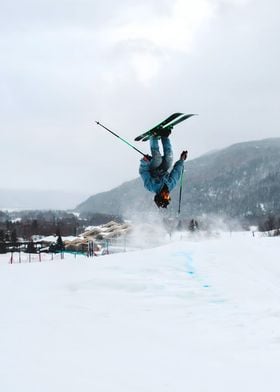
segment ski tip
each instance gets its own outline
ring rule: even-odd
[[[100,124],[99,121],[95,121],[95,122],[98,126]]]
[[[198,114],[187,114],[186,117],[189,118],[193,116],[198,116]]]

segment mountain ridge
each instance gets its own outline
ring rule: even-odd
[[[280,193],[280,138],[268,138],[260,140],[239,142],[222,149],[204,154],[197,158],[185,162],[185,174],[183,184],[183,194],[181,210],[182,215],[189,216],[199,216],[205,214],[220,214],[239,217],[276,213],[280,214],[280,202],[277,197]],[[109,191],[100,193],[92,196],[77,206],[76,210],[107,213],[115,213],[124,215],[134,211],[151,211],[156,209],[153,202],[153,194],[144,189],[141,178],[126,182]],[[171,213],[176,213],[179,186],[171,194],[173,202],[169,208]]]

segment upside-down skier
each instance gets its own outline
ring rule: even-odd
[[[173,152],[169,137],[171,132],[170,129],[163,129],[150,138],[150,142],[151,156],[147,155],[141,159],[140,164],[139,173],[143,180],[145,188],[151,192],[155,193],[154,201],[159,208],[167,208],[171,200],[170,193],[175,187],[180,180],[184,167],[184,162],[187,158],[188,151],[183,151],[180,156],[180,158],[174,165],[171,171],[169,173],[173,160]],[[160,137],[163,149],[163,156],[161,155],[159,147],[159,139]]]
[[[186,114],[178,112],[172,114],[163,121],[151,129],[141,134],[134,139],[136,141],[145,141],[150,140],[151,156],[145,154],[126,140],[96,120],[96,123],[121,140],[143,156],[140,163],[139,172],[143,180],[145,188],[150,191],[155,193],[154,201],[159,208],[167,208],[171,200],[170,193],[176,186],[183,174],[184,166],[184,162],[187,158],[188,151],[183,151],[180,156],[180,158],[174,165],[170,172],[173,160],[173,154],[169,136],[174,126],[195,115],[196,114]],[[161,156],[159,148],[159,139],[161,139],[163,150],[163,156]],[[180,189],[180,198],[181,196],[181,187]]]

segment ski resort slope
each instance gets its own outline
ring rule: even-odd
[[[280,359],[280,238],[258,238],[249,233],[232,233],[213,239],[191,239],[172,242],[157,248],[89,259],[82,257],[76,259],[71,255],[61,260],[14,264],[8,264],[8,255],[2,255],[0,259],[0,389],[6,392],[59,392],[63,391],[104,392],[217,392],[280,391],[279,367]]]

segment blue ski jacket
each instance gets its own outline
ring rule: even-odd
[[[184,165],[184,160],[178,160],[174,165],[170,173],[167,171],[163,173],[159,173],[155,176],[152,176],[150,170],[150,162],[143,159],[141,159],[140,164],[139,173],[143,180],[146,189],[152,192],[159,193],[165,184],[171,192],[175,187],[180,179]]]

